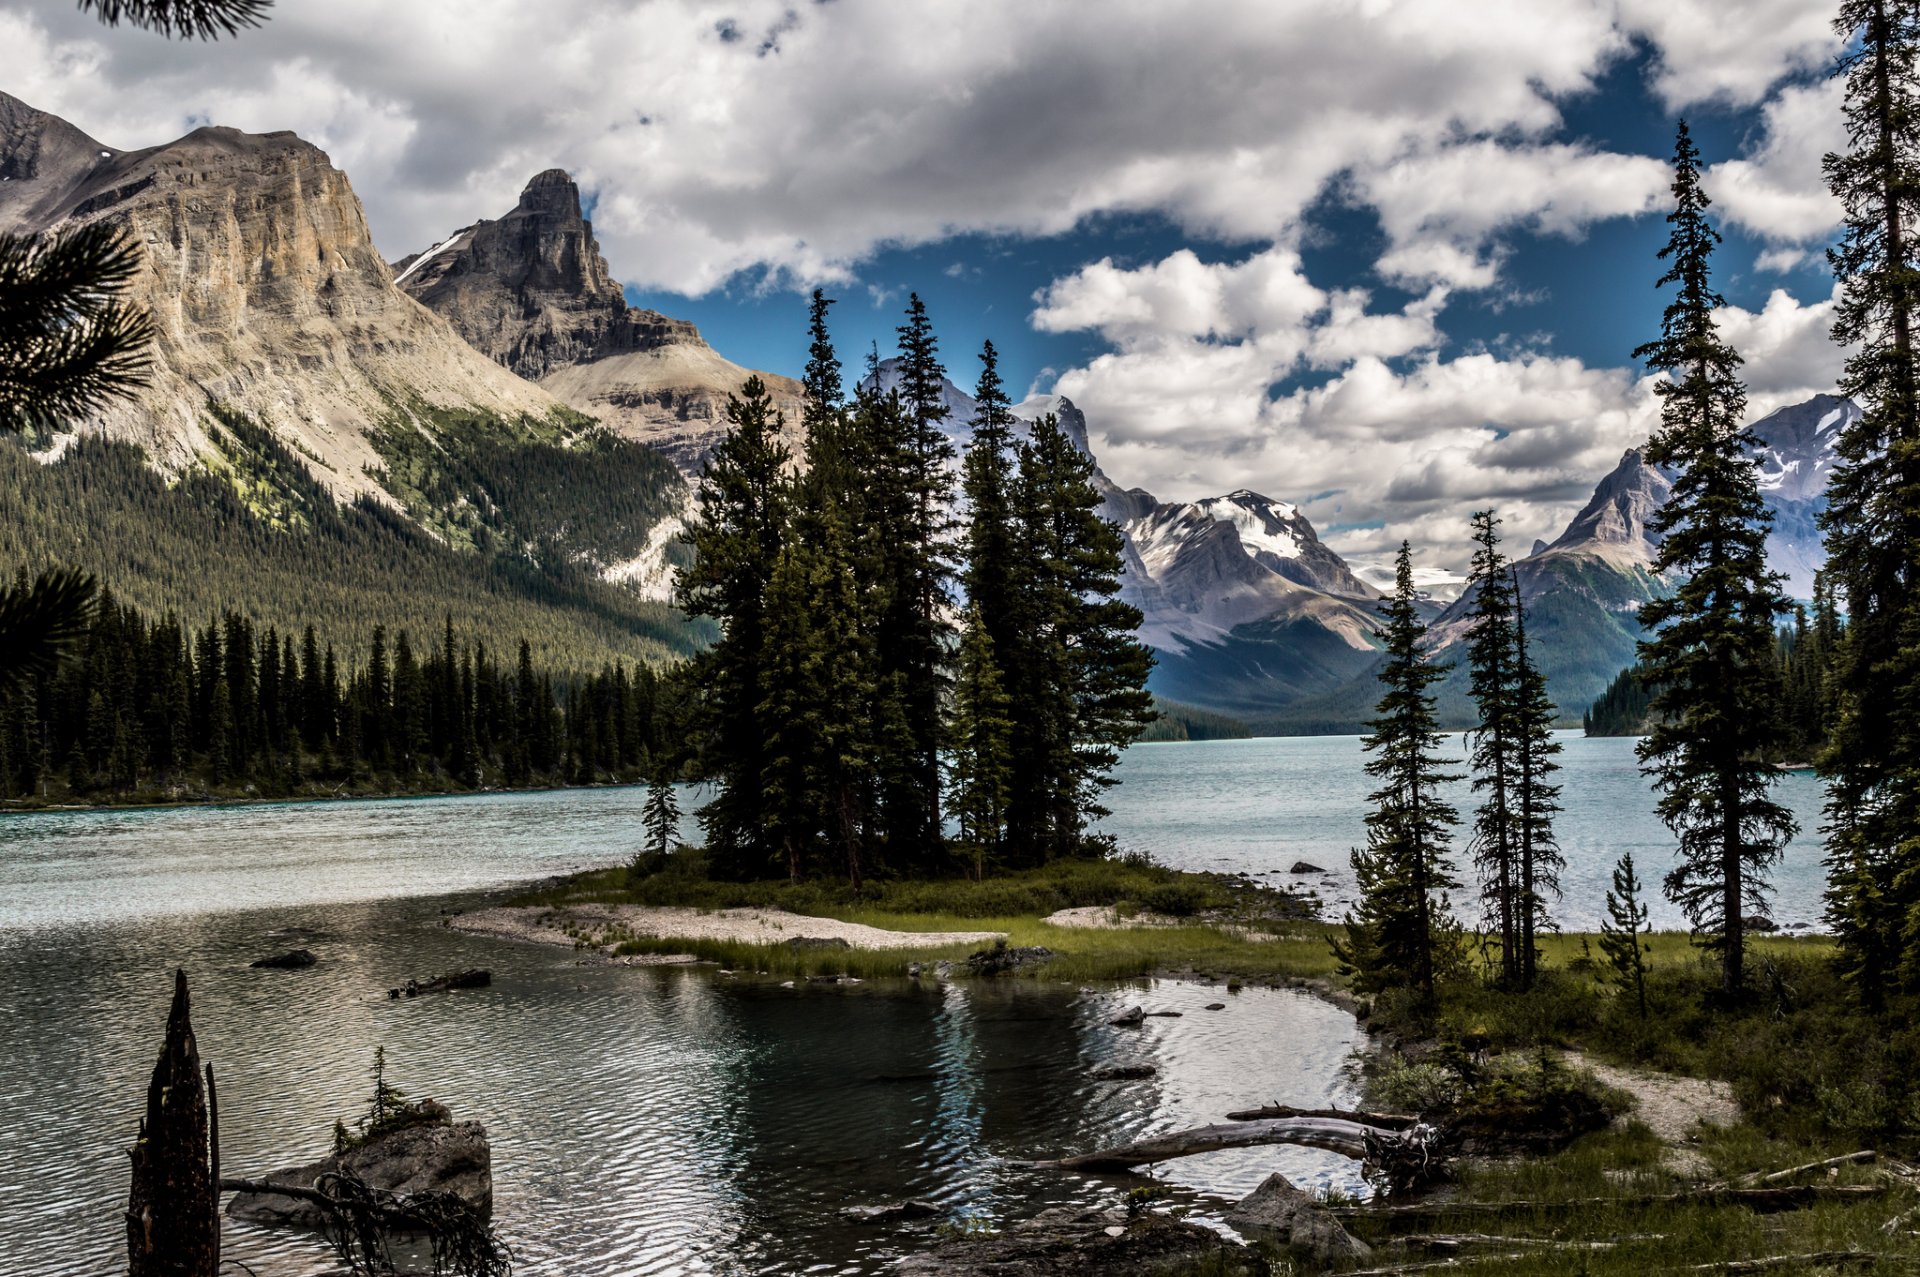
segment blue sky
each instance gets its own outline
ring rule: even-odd
[[[1693,124],[1723,224],[1724,330],[1746,351],[1756,413],[1831,387],[1841,356],[1827,341],[1831,287],[1820,254],[1835,221],[1818,160],[1839,138],[1830,2],[1746,0],[1732,22],[1724,0],[1226,0],[1036,6],[1025,0],[737,0],[551,0],[537,7],[503,0],[279,0],[272,23],[243,40],[189,51],[128,29],[108,31],[64,7],[0,0],[0,86],[120,147],[162,142],[207,119],[257,131],[290,128],[321,145],[355,183],[380,248],[393,258],[510,207],[528,176],[558,164],[580,180],[611,266],[637,301],[696,322],[718,350],[747,367],[798,372],[805,289],[817,283],[839,298],[835,329],[850,366],[875,342],[887,351],[909,289],[928,300],[955,380],[970,385],[981,339],[994,339],[1013,387],[1067,393],[1088,413],[1095,448],[1112,477],[1173,499],[1249,486],[1300,503],[1344,554],[1376,558],[1405,535],[1441,564],[1465,558],[1465,513],[1496,504],[1516,542],[1555,533],[1652,419],[1653,395],[1628,353],[1651,333],[1662,303],[1653,288],[1674,119]]]

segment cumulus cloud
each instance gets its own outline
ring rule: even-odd
[[[1840,81],[1824,80],[1812,84],[1787,86],[1763,107],[1761,140],[1747,155],[1713,165],[1703,183],[1727,220],[1769,240],[1790,247],[1828,236],[1839,220],[1840,208],[1827,189],[1822,168],[1824,154],[1846,149]],[[1790,267],[1801,259],[1803,250],[1784,246],[1772,264]]]
[[[365,201],[382,248],[397,255],[508,205],[529,175],[553,164],[569,168],[598,196],[596,222],[618,271],[639,285],[699,293],[746,269],[772,269],[796,281],[846,278],[877,244],[937,241],[960,229],[1034,235],[1066,231],[1094,212],[1157,211],[1197,235],[1285,243],[1308,206],[1342,173],[1380,171],[1407,155],[1440,156],[1455,138],[1542,137],[1560,124],[1559,100],[1585,90],[1630,41],[1607,0],[1370,3],[1221,0],[1201,19],[1161,0],[1111,0],[1092,22],[1079,8],[997,0],[960,5],[904,5],[884,0],[609,3],[605,0],[408,0],[282,0],[265,28],[213,47],[175,45],[127,28],[110,32],[70,9],[0,5],[12,37],[0,43],[0,83],[118,146],[154,145],[208,119],[252,130],[290,128],[335,149]]]
[[[1525,348],[1448,355],[1439,322],[1447,294],[1437,288],[1398,310],[1370,313],[1364,293],[1320,291],[1302,274],[1297,254],[1273,248],[1236,263],[1203,264],[1187,253],[1128,270],[1103,261],[1056,282],[1041,295],[1034,322],[1047,329],[1090,329],[1115,349],[1059,376],[1056,388],[1089,412],[1095,445],[1109,472],[1133,480],[1149,475],[1162,499],[1186,499],[1249,486],[1302,505],[1341,553],[1377,555],[1406,536],[1428,549],[1430,563],[1458,567],[1467,557],[1463,518],[1468,510],[1496,505],[1516,548],[1553,537],[1625,450],[1643,444],[1658,415],[1652,380],[1631,369],[1590,367],[1578,359]],[[1729,306],[1719,317],[1723,334],[1744,353],[1754,416],[1833,387],[1843,355],[1829,340],[1833,298],[1805,305],[1778,289],[1757,312]]]
[[[1743,0],[1735,7],[1722,0],[1620,0],[1619,15],[1623,26],[1650,43],[1656,52],[1655,89],[1673,110],[1708,101],[1743,106],[1760,102],[1784,77],[1826,66],[1839,50],[1840,42],[1831,25],[1835,6],[1796,0]]]

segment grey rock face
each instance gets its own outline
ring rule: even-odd
[[[1362,1261],[1371,1255],[1371,1248],[1354,1237],[1314,1199],[1291,1184],[1283,1175],[1275,1173],[1226,1214],[1227,1222],[1243,1234],[1283,1246],[1316,1266],[1327,1267]]]
[[[578,186],[564,170],[550,169],[532,178],[514,209],[497,220],[483,220],[456,232],[440,245],[395,264],[399,287],[446,318],[475,348],[529,380],[538,380],[556,369],[614,354],[677,343],[706,346],[693,324],[627,305],[622,287],[614,280],[581,207]]]
[[[346,1152],[300,1166],[272,1172],[262,1178],[274,1183],[310,1188],[323,1173],[345,1171],[355,1174],[372,1187],[403,1195],[429,1191],[453,1192],[484,1215],[490,1215],[492,1200],[491,1155],[486,1133],[480,1123],[469,1121],[411,1125]],[[317,1230],[324,1223],[320,1210],[309,1203],[276,1195],[236,1194],[227,1206],[228,1215],[257,1223]]]

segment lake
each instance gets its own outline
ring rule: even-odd
[[[1218,1118],[1228,1108],[1274,1100],[1308,1106],[1353,1101],[1341,1068],[1362,1037],[1345,1014],[1302,993],[1161,982],[1087,990],[1034,980],[952,987],[901,982],[789,989],[709,971],[578,965],[572,953],[458,935],[438,922],[506,883],[626,858],[637,846],[641,790],[609,789],[404,800],[0,816],[0,1273],[98,1274],[121,1263],[126,1162],[177,964],[192,974],[199,1048],[219,1073],[225,1172],[255,1173],[323,1152],[334,1120],[364,1111],[374,1048],[386,1048],[390,1081],[486,1123],[494,1145],[497,1221],[527,1273],[871,1273],[927,1241],[931,1227],[1007,1220],[1055,1202],[1113,1200],[1119,1183],[1031,1170],[1019,1162]],[[1122,843],[1173,864],[1305,882],[1335,904],[1352,890],[1345,851],[1361,838],[1366,782],[1352,737],[1142,745],[1123,757],[1106,827]],[[1651,880],[1670,858],[1627,741],[1567,739],[1564,921],[1591,925],[1613,857],[1633,849]],[[1304,1149],[1230,1151],[1175,1163],[1164,1174],[1206,1216],[1278,1168],[1300,1183],[1359,1190],[1350,1162]],[[266,1277],[328,1272],[325,1252],[307,1237],[230,1224],[227,1251]],[[1819,850],[1811,839],[1792,847],[1778,874],[1776,916],[1785,924],[1818,920]],[[474,964],[496,972],[492,988],[390,1004],[382,990],[407,978]],[[873,1228],[844,1221],[842,1206],[924,1196],[942,1211],[933,1224]],[[299,944],[323,958],[307,972],[250,971],[247,962]],[[1810,828],[1818,821],[1819,785],[1795,775],[1780,790]],[[1106,1022],[1132,1002],[1186,1014],[1125,1031]],[[1149,1080],[1090,1082],[1091,1067],[1140,1060],[1159,1066]],[[1285,871],[1298,859],[1328,870],[1299,880]]]

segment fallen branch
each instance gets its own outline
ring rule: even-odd
[[[1570,1199],[1562,1201],[1516,1200],[1493,1202],[1428,1202],[1393,1205],[1338,1206],[1326,1208],[1337,1218],[1379,1221],[1419,1221],[1458,1217],[1494,1217],[1550,1210],[1635,1209],[1667,1205],[1740,1205],[1762,1214],[1807,1207],[1821,1201],[1865,1199],[1887,1195],[1891,1188],[1886,1184],[1859,1185],[1790,1185],[1755,1188],[1710,1187],[1666,1194]]]
[[[1860,1164],[1875,1161],[1879,1155],[1876,1150],[1861,1150],[1856,1152],[1768,1173],[1754,1173],[1735,1181],[1738,1186],[1749,1187],[1780,1183],[1806,1173],[1834,1169],[1846,1165]]]
[[[452,1192],[430,1191],[403,1195],[374,1187],[348,1172],[325,1172],[310,1187],[246,1178],[219,1179],[219,1192],[281,1195],[317,1205],[327,1217],[323,1233],[355,1277],[375,1277],[396,1272],[385,1241],[389,1233],[424,1234],[430,1243],[434,1273],[462,1274],[466,1277],[508,1277],[512,1268],[512,1252],[494,1236],[486,1218],[465,1200]]]
[[[1801,1254],[1779,1255],[1742,1260],[1722,1261],[1693,1267],[1690,1271],[1703,1273],[1736,1274],[1751,1274],[1783,1269],[1809,1269],[1819,1267],[1871,1266],[1888,1257],[1873,1252],[1853,1251],[1829,1251]]]
[[[1230,1121],[1251,1121],[1290,1118],[1329,1118],[1353,1121],[1385,1130],[1404,1130],[1418,1124],[1421,1119],[1415,1115],[1380,1113],[1331,1108],[1323,1109],[1305,1109],[1282,1105],[1270,1105],[1261,1107],[1228,1112],[1225,1117]]]
[[[1477,1247],[1521,1246],[1545,1249],[1583,1251],[1609,1250],[1630,1242],[1661,1239],[1666,1235],[1658,1234],[1623,1235],[1602,1241],[1584,1241],[1477,1233],[1453,1234],[1410,1234],[1394,1239],[1397,1246],[1450,1253]]]

